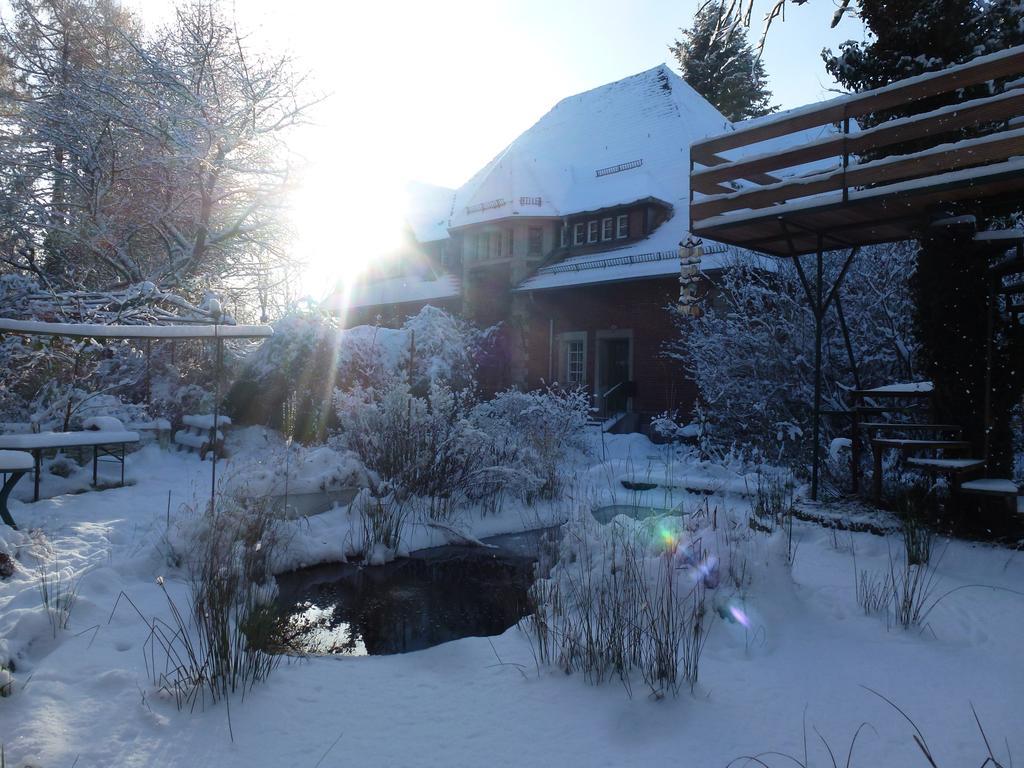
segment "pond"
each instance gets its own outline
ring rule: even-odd
[[[680,505],[672,509],[667,508],[630,504],[613,504],[593,509],[592,514],[597,521],[603,524],[610,523],[617,515],[625,515],[637,520],[642,520],[650,517],[666,515],[683,516]]]
[[[553,528],[482,539],[495,548],[448,546],[422,550],[382,566],[365,567],[355,564],[329,564],[278,576],[280,618],[278,624],[276,650],[309,654],[378,655],[412,652],[466,636],[491,636],[501,634],[528,613],[527,595],[541,547],[554,540]]]

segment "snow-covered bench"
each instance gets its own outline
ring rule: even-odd
[[[10,493],[15,485],[25,473],[32,470],[34,462],[31,454],[23,451],[5,450],[0,450],[0,471],[4,476],[4,482],[0,494],[0,519],[12,528],[17,527],[8,509],[7,502]]]
[[[223,452],[223,445],[224,435],[222,429],[231,425],[231,418],[222,414],[216,417],[212,415],[186,415],[181,418],[184,428],[175,432],[173,440],[179,450],[188,450],[198,452],[201,459],[205,459],[207,452],[213,450],[220,456]]]
[[[97,485],[98,462],[101,455],[113,458],[121,464],[121,485],[124,485],[124,469],[125,445],[139,443],[139,433],[124,430],[108,429],[89,429],[80,431],[64,432],[49,432],[26,434],[0,435],[0,449],[30,452],[34,460],[34,501],[38,501],[43,451],[74,447],[91,447],[93,455],[93,486]]]

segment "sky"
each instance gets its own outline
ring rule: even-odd
[[[234,0],[240,27],[253,32],[252,44],[295,54],[298,68],[309,73],[307,88],[327,97],[309,113],[310,122],[295,135],[294,147],[306,162],[301,185],[294,198],[295,253],[308,262],[303,289],[317,299],[394,243],[400,233],[404,183],[412,179],[456,188],[562,98],[665,63],[675,66],[667,47],[691,21],[699,0],[496,0],[413,2],[402,0],[330,3],[320,0]],[[835,8],[832,0],[812,0],[801,6],[788,4],[785,20],[773,23],[763,55],[776,103],[786,109],[828,97],[835,86],[824,70],[819,53],[847,39],[863,39],[862,25],[855,19],[844,20],[835,31],[828,27]],[[152,24],[166,19],[172,6],[169,0],[127,0]],[[768,0],[755,0],[751,38],[758,39]]]

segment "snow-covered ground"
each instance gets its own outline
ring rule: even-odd
[[[588,686],[581,677],[536,667],[528,639],[515,627],[496,639],[468,638],[404,656],[291,660],[229,710],[223,704],[183,713],[156,691],[145,666],[146,624],[118,594],[125,593],[145,616],[166,615],[166,599],[155,579],[164,576],[171,596],[184,601],[184,573],[168,565],[168,551],[183,533],[181,504],[200,505],[209,492],[210,463],[150,446],[128,457],[129,486],[10,504],[21,531],[0,527],[0,551],[18,556],[15,575],[0,582],[0,660],[15,660],[9,696],[0,699],[0,736],[8,766],[482,766],[623,766],[667,764],[726,766],[735,757],[772,750],[803,757],[805,724],[811,766],[831,764],[816,730],[843,761],[857,727],[868,722],[857,741],[851,766],[926,766],[906,721],[866,687],[888,696],[915,720],[941,766],[980,765],[987,753],[970,708],[973,704],[998,757],[1024,755],[1024,554],[996,547],[957,541],[937,544],[937,596],[957,588],[928,615],[924,630],[889,629],[884,618],[865,616],[855,601],[853,546],[859,569],[886,569],[889,549],[902,544],[867,534],[841,534],[797,521],[795,566],[766,568],[747,596],[751,630],[721,619],[712,626],[695,694],[654,701],[635,685],[631,699],[621,685]],[[709,465],[666,463],[664,450],[637,436],[606,436],[607,459],[579,469],[566,502],[530,509],[510,507],[499,515],[461,521],[467,533],[479,536],[533,527],[569,514],[573,506],[636,502],[661,506],[715,504],[741,515],[751,502],[738,494],[750,481]],[[288,566],[343,557],[350,519],[343,509],[289,523]],[[45,561],[49,573],[61,567],[80,581],[68,628],[54,635],[40,601],[38,569]],[[444,542],[445,531],[423,528],[410,532],[409,549]],[[225,478],[258,455],[259,440],[217,469]],[[667,485],[638,495],[621,488],[622,476]],[[51,484],[51,493],[76,487],[73,479]],[[689,493],[696,486],[712,496]]]

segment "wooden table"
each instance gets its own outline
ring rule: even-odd
[[[71,447],[93,447],[93,485],[97,485],[98,473],[98,460],[101,455],[113,457],[121,463],[121,485],[124,485],[124,471],[125,445],[139,442],[139,434],[135,432],[108,430],[84,430],[71,432],[51,432],[9,435],[0,435],[0,450],[7,449],[29,452],[34,460],[34,492],[33,501],[39,501],[39,492],[43,451]],[[117,452],[110,450],[111,446],[121,449]]]
[[[15,522],[10,514],[7,504],[9,495],[13,488],[24,474],[32,469],[34,464],[32,456],[29,452],[9,450],[0,450],[0,473],[4,473],[4,482],[0,492],[0,519],[12,528],[17,528]]]

